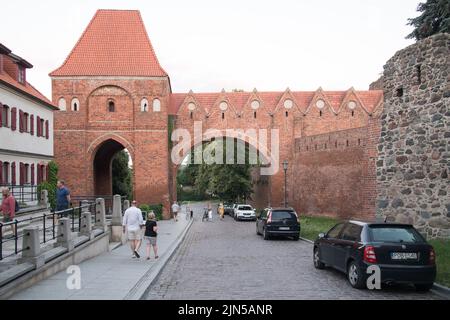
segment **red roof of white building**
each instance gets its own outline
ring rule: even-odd
[[[46,97],[39,91],[28,82],[26,81],[21,83],[5,70],[0,70],[0,83],[4,84],[12,89],[22,93],[30,97],[31,98],[36,99],[40,102],[53,109],[58,110],[58,108]],[[0,54],[5,55],[4,59],[11,58],[13,63],[22,65],[26,68],[32,68],[33,66],[28,62],[22,58],[12,53],[12,51],[2,44],[0,42]]]
[[[61,67],[49,74],[54,77],[63,76],[127,76],[164,77],[168,75],[160,65],[146,31],[140,12],[136,10],[98,10],[79,40]]]

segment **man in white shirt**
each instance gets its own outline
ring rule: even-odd
[[[131,249],[133,254],[132,258],[141,258],[138,252],[141,245],[142,235],[141,230],[144,225],[143,217],[142,212],[137,206],[137,202],[134,200],[131,207],[126,210],[123,219],[123,233],[127,232],[128,240],[129,240]]]
[[[178,221],[178,218],[177,218],[179,210],[180,210],[180,208],[176,201],[175,200],[172,206],[172,211],[174,216],[174,220],[177,221]]]

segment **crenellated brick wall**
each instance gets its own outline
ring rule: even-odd
[[[302,215],[321,215],[338,217],[345,219],[352,218],[373,220],[375,210],[375,167],[372,174],[368,149],[373,148],[373,142],[369,135],[369,126],[316,135],[298,138],[295,141],[295,146],[292,191],[292,204]],[[372,122],[376,124],[377,120]]]

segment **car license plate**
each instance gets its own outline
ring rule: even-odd
[[[402,253],[394,252],[392,253],[391,254],[391,259],[394,260],[417,260],[418,258],[418,257],[417,253]]]
[[[288,227],[280,227],[279,230],[286,231],[286,230],[290,230],[290,228]]]

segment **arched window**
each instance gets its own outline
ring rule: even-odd
[[[144,99],[141,100],[141,112],[148,112],[148,100],[144,98]]]
[[[64,98],[60,98],[58,102],[58,106],[60,110],[61,111],[65,111],[67,110],[66,101]]]
[[[80,108],[80,104],[78,99],[77,98],[73,98],[75,99],[72,99],[71,106],[71,110],[77,112],[78,112]]]
[[[153,101],[153,112],[160,112],[161,110],[161,101],[157,98],[156,97]]]
[[[114,101],[110,100],[108,103],[108,111],[111,112],[115,112],[115,105]]]

